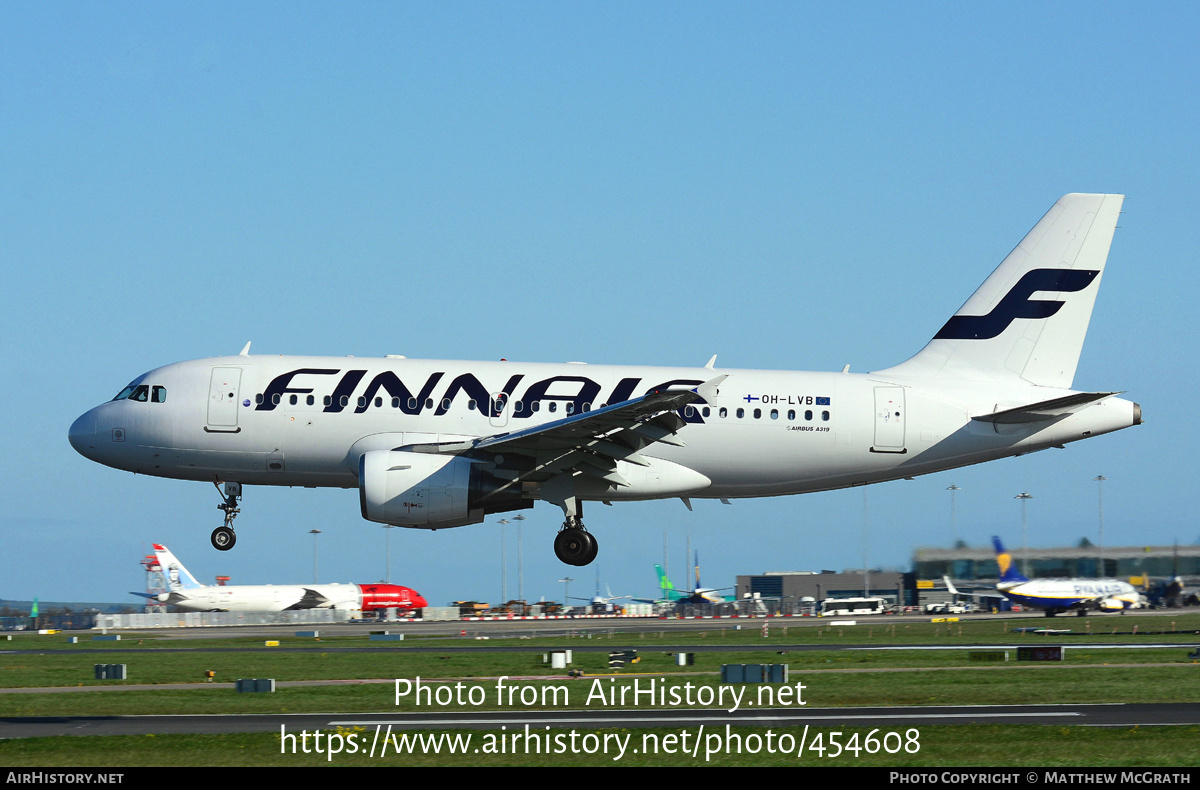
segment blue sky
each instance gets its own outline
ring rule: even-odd
[[[216,492],[206,485],[134,476],[86,462],[65,440],[70,421],[144,371],[172,361],[235,353],[250,339],[256,353],[701,365],[715,352],[724,367],[867,371],[894,365],[919,349],[1061,194],[1079,190],[1128,195],[1076,380],[1077,389],[1121,390],[1144,407],[1147,424],[1062,449],[868,489],[866,541],[862,490],[684,508],[680,501],[589,507],[586,520],[602,547],[595,568],[573,570],[572,594],[591,591],[596,574],[618,594],[651,595],[666,536],[671,572],[681,584],[686,540],[699,551],[705,585],[725,586],[739,573],[862,566],[907,567],[914,548],[950,542],[949,484],[958,484],[958,532],[979,546],[995,533],[1019,541],[1019,491],[1028,490],[1032,545],[1097,540],[1097,474],[1105,474],[1105,543],[1128,546],[1198,539],[1190,398],[1195,397],[1198,281],[1196,6],[1185,3],[1128,4],[504,3],[48,3],[0,6],[0,256],[0,330],[14,395],[3,421],[0,598],[131,601],[150,541],[165,542],[203,581],[224,573],[240,584],[310,581],[313,527],[319,529],[321,581],[374,581],[383,577],[384,530],[360,519],[355,491],[248,488],[233,552],[214,552],[207,535],[219,522]],[[444,532],[392,531],[392,576],[435,601],[500,598],[500,534],[489,523]],[[541,503],[524,522],[524,594],[560,598],[565,571],[549,547],[562,512]],[[510,530],[508,595],[516,596],[516,542]]]

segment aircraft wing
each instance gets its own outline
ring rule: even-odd
[[[525,429],[462,442],[416,445],[406,448],[415,452],[464,454],[480,451],[525,456],[533,461],[512,472],[512,481],[541,481],[570,470],[599,478],[616,485],[629,485],[617,469],[617,461],[623,461],[640,466],[651,465],[638,451],[656,442],[677,446],[685,445],[675,434],[687,423],[675,412],[692,402],[713,400],[719,384],[728,376],[722,375],[692,389],[670,389],[654,392],[622,402]],[[503,469],[493,473],[500,476]]]

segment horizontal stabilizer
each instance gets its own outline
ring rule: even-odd
[[[977,421],[999,424],[1014,424],[1031,423],[1065,417],[1119,393],[1115,392],[1104,392],[1102,393],[1079,393],[978,416],[971,418]]]

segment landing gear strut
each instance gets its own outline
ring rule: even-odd
[[[564,500],[563,507],[566,518],[554,541],[555,554],[562,563],[577,566],[587,566],[597,557],[598,544],[594,536],[585,529],[582,520],[582,503],[572,495]]]
[[[213,530],[210,539],[214,548],[221,551],[232,549],[236,542],[236,535],[231,524],[240,511],[238,503],[241,497],[241,483],[225,482],[222,495],[224,501],[216,508],[224,512],[224,525]],[[222,487],[218,484],[214,483],[220,493]]]

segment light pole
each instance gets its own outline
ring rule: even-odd
[[[501,527],[501,594],[502,604],[507,604],[508,601],[506,581],[506,533],[505,526],[509,523],[507,519],[500,519],[498,523]]]
[[[389,524],[387,525],[382,525],[385,530],[386,540],[386,558],[385,583],[390,583],[390,530],[395,526]]]
[[[952,536],[951,548],[956,547],[958,540],[956,524],[956,492],[962,488],[953,483],[945,489],[950,492],[951,498],[950,521]]]
[[[862,542],[863,568],[864,597],[870,597],[869,562],[868,550],[869,542],[868,535],[869,521],[867,490],[864,486],[863,491],[863,519]]]
[[[1021,501],[1022,525],[1023,569],[1023,573],[1028,579],[1029,575],[1028,558],[1027,533],[1027,525],[1026,502],[1034,497],[1026,492],[1020,494],[1013,497]]]
[[[565,584],[564,593],[564,600],[563,607],[568,611],[570,607],[569,600],[569,583],[575,579],[569,577],[565,577],[557,581]]]
[[[1104,559],[1104,521],[1103,498],[1103,482],[1107,479],[1103,475],[1099,475],[1092,479],[1098,483],[1098,509],[1099,527],[1098,544],[1099,564],[1100,566],[1098,575],[1101,579],[1107,577]]]
[[[318,581],[318,570],[317,547],[316,535],[322,534],[322,531],[317,529],[311,529],[308,534],[313,535],[313,561],[314,583],[315,585]]]
[[[526,518],[521,514],[517,514],[513,520],[517,522],[518,536],[518,598],[524,605],[525,599],[523,591],[523,562],[522,539],[522,523]]]

